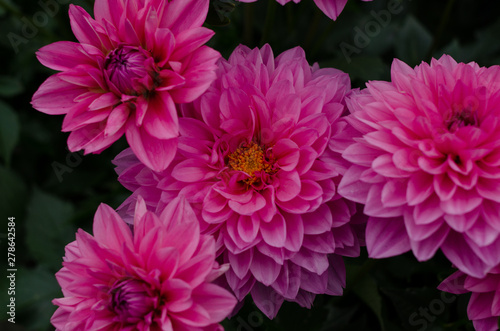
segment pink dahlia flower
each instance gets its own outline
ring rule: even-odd
[[[315,3],[320,10],[332,20],[336,20],[344,8],[348,0],[314,0]],[[282,5],[284,5],[292,0],[275,0]],[[248,3],[258,1],[256,0],[239,0],[240,2],[244,2]],[[293,3],[298,3],[302,0],[293,0]],[[373,1],[371,0],[361,0],[364,1]]]
[[[148,211],[140,198],[135,213],[133,232],[110,206],[102,204],[96,212],[93,228],[94,237],[80,229],[76,235],[76,241],[67,245],[62,269],[56,275],[65,297],[52,301],[59,307],[50,320],[58,330],[203,330],[214,330],[221,327],[217,324],[233,311],[236,301],[232,293],[210,282],[226,270],[227,266],[219,267],[215,260],[215,242],[213,238],[199,233],[199,224],[189,204],[179,198],[172,201],[160,216]]]
[[[473,321],[474,328],[478,331],[495,331],[499,329],[500,305],[500,265],[490,270],[490,271],[485,277],[480,279],[467,275],[460,271],[458,271],[443,281],[438,288],[443,291],[459,294],[472,292],[467,308],[468,318]]]
[[[336,195],[336,187],[347,164],[340,156],[341,145],[329,145],[331,137],[342,133],[346,125],[338,121],[344,110],[344,97],[350,87],[348,75],[335,69],[320,69],[307,63],[303,49],[297,48],[288,50],[275,59],[270,47],[266,45],[261,49],[249,49],[243,46],[238,47],[227,61],[220,61],[217,79],[203,96],[193,103],[183,107],[183,116],[180,121],[179,153],[166,171],[159,173],[150,171],[138,162],[128,150],[115,159],[122,184],[135,192],[123,208],[139,194],[144,195],[151,208],[159,208],[179,195],[186,197],[197,209],[202,226],[202,232],[213,234],[217,239],[220,259],[232,266],[226,274],[227,283],[240,301],[250,292],[258,307],[270,318],[275,316],[284,300],[297,302],[303,306],[310,307],[316,294],[340,295],[345,284],[345,271],[341,256],[358,256],[360,244],[358,233],[363,226],[362,220],[350,221],[356,210],[356,205]]]
[[[367,226],[367,246],[370,256],[379,258],[397,255],[410,249],[420,261],[430,259],[440,247],[452,263],[463,272],[475,277],[482,277],[490,269],[500,263],[500,128],[500,67],[481,68],[475,63],[458,63],[446,55],[437,60],[433,59],[430,64],[423,63],[413,69],[396,59],[392,66],[392,82],[374,81],[367,83],[367,88],[353,93],[346,101],[351,112],[347,120],[353,127],[351,135],[356,136],[342,156],[353,164],[344,176],[339,188],[340,195],[365,205],[364,212],[371,217]]]
[[[209,0],[174,0],[170,1],[150,0],[96,0],[94,8],[95,20],[79,6],[70,5],[69,15],[72,29],[79,43],[64,41],[51,44],[40,49],[37,55],[42,64],[60,72],[49,77],[33,96],[32,104],[35,109],[48,114],[65,114],[62,130],[69,133],[68,144],[70,151],[84,149],[86,153],[99,153],[125,134],[132,149],[143,163],[155,170],[164,170],[175,155],[178,132],[177,103],[191,102],[206,90],[215,77],[214,72],[219,53],[203,44],[211,38],[214,32],[201,26],[208,12]]]

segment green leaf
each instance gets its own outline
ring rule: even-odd
[[[0,76],[0,97],[10,97],[15,96],[21,94],[24,90],[24,88],[21,82],[17,79],[12,77],[6,76]]]
[[[0,196],[2,197],[0,200],[0,212],[1,222],[5,221],[9,217],[21,218],[26,205],[26,186],[22,179],[13,171],[0,166]],[[0,232],[6,230],[2,229]]]
[[[16,322],[27,327],[31,330],[47,330],[50,324],[50,318],[56,309],[51,301],[55,298],[62,297],[61,291],[54,274],[40,266],[35,269],[30,270],[26,269],[18,269],[16,276]]]
[[[379,291],[377,283],[373,277],[369,274],[364,271],[366,271],[363,267],[359,266],[350,266],[350,269],[348,273],[347,278],[349,281],[351,275],[356,275],[351,279],[354,279],[355,283],[348,287],[374,312],[379,322],[382,331],[386,330],[385,329],[384,322],[382,315],[382,298]]]
[[[427,53],[428,53],[432,43],[432,37],[428,30],[418,21],[414,17],[410,15],[406,20],[396,39],[395,50],[397,58],[411,66],[417,65],[422,61],[426,60]]]
[[[352,81],[359,81],[363,83],[369,80],[377,80],[386,78],[386,74],[389,70],[388,66],[382,61],[380,57],[364,56],[355,56],[347,61],[343,58],[338,58],[332,61],[320,63],[320,67],[333,67],[348,73]]]
[[[20,132],[20,125],[18,117],[14,110],[7,104],[1,101],[0,102],[0,155],[4,160],[7,165],[10,164],[10,160],[12,152],[18,141]]]
[[[74,228],[70,222],[74,212],[72,205],[55,197],[35,189],[31,200],[28,206],[28,214],[26,220],[26,244],[30,253],[34,257],[41,263],[43,263],[55,270],[60,269],[65,245],[74,239]]]

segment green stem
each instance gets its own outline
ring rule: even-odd
[[[446,25],[447,25],[450,18],[453,7],[456,1],[457,0],[449,0],[446,7],[440,23],[437,30],[435,35],[431,46],[427,54],[426,59],[429,60],[431,59],[433,54],[436,50],[439,44],[441,38],[444,32]]]
[[[316,40],[317,36],[318,27],[323,15],[325,15],[317,8],[316,7],[313,20],[310,26],[304,42],[304,49],[308,50],[312,44],[313,40]]]
[[[269,42],[269,36],[273,27],[276,10],[277,2],[274,0],[268,0],[268,4],[265,22],[263,31],[262,36],[260,42],[260,46],[264,45],[268,40]]]

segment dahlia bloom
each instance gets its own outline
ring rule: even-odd
[[[355,92],[346,100],[351,113],[346,119],[352,126],[350,134],[355,137],[343,153],[343,157],[353,163],[339,185],[339,193],[350,200],[365,204],[364,213],[370,216],[367,226],[367,247],[371,257],[379,258],[397,255],[411,249],[419,261],[430,259],[439,248],[458,269],[474,277],[481,277],[500,262],[500,131],[500,67],[481,68],[475,63],[457,63],[449,56],[445,55],[438,60],[432,59],[431,64],[423,63],[413,69],[396,59],[392,66],[392,82],[370,81],[364,90]]]
[[[344,8],[348,0],[314,0],[315,3],[320,10],[332,20],[336,20]],[[292,0],[275,0],[282,5],[284,5]],[[238,1],[248,3],[257,1],[258,0],[240,0]],[[293,0],[294,4],[295,3],[299,3],[301,0]],[[371,0],[361,0],[364,1],[373,1]]]
[[[214,32],[201,26],[208,12],[209,0],[174,0],[170,1],[150,0],[96,0],[94,8],[95,20],[79,6],[70,5],[69,13],[72,29],[79,43],[64,41],[54,43],[41,48],[36,56],[43,65],[62,72],[53,75],[44,82],[33,96],[32,104],[35,109],[48,114],[66,114],[61,131],[70,132],[67,145],[71,151],[84,149],[86,153],[99,153],[125,134],[132,149],[143,163],[155,170],[164,170],[175,155],[178,133],[177,103],[191,102],[205,91],[215,77],[214,72],[219,53],[203,44],[211,38]]]
[[[215,242],[213,238],[199,233],[199,225],[191,208],[183,199],[174,199],[159,217],[146,209],[144,202],[139,199],[135,213],[133,232],[111,207],[103,204],[97,210],[93,224],[94,237],[80,229],[76,235],[76,241],[67,245],[62,269],[55,275],[65,296],[52,302],[59,307],[50,320],[57,330],[203,330],[215,330],[221,328],[217,323],[224,319],[234,308],[236,300],[232,294],[211,282],[226,270],[228,266],[219,266],[215,261]]]
[[[438,287],[440,290],[456,294],[460,294],[472,292],[467,308],[468,318],[473,321],[474,328],[478,331],[494,331],[498,330],[500,311],[500,266],[496,266],[482,279],[469,276],[460,271],[456,272],[442,282]]]
[[[128,204],[141,194],[151,208],[163,208],[164,204],[178,196],[185,196],[198,212],[203,232],[215,235],[221,261],[231,266],[226,275],[227,284],[241,301],[249,292],[258,306],[270,319],[276,315],[284,299],[310,308],[315,294],[341,295],[345,280],[345,270],[341,256],[358,256],[360,244],[359,232],[363,232],[363,219],[349,222],[356,211],[356,205],[338,196],[335,189],[347,165],[338,152],[341,146],[329,146],[330,138],[341,133],[346,125],[337,121],[345,109],[343,100],[350,87],[348,75],[335,69],[320,69],[307,63],[302,48],[294,48],[283,53],[275,59],[269,45],[252,50],[240,45],[227,61],[220,61],[217,79],[203,96],[193,103],[184,106],[180,126],[179,150],[170,167],[162,172],[153,172],[140,164],[130,151],[124,151],[115,159],[120,182],[134,192],[122,208],[126,212]]]

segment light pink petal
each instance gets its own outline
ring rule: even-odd
[[[197,287],[193,292],[192,297],[194,301],[203,306],[208,313],[209,314],[211,323],[216,323],[220,322],[224,319],[231,313],[237,302],[236,298],[228,291],[214,284],[204,283]]]

